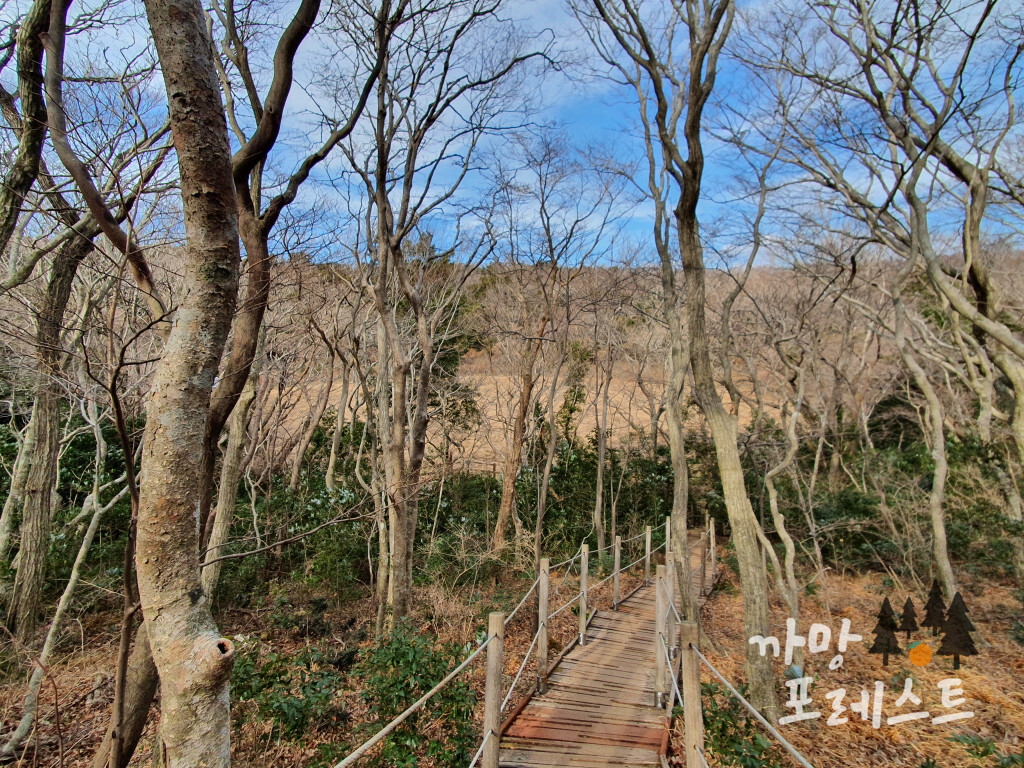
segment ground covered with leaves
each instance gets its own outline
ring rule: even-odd
[[[371,597],[338,599],[298,583],[276,586],[248,608],[224,607],[217,616],[222,631],[235,640],[237,655],[232,678],[233,764],[244,768],[297,766],[325,768],[336,763],[445,676],[485,638],[487,614],[494,609],[510,613],[533,582],[533,573],[510,570],[456,589],[432,583],[417,588],[414,614],[383,643],[374,641],[375,608]],[[91,625],[65,637],[64,651],[48,671],[39,724],[25,750],[20,765],[77,768],[89,765],[109,717],[120,615],[114,610],[90,615]],[[427,768],[465,768],[480,741],[484,679],[484,655],[367,757],[366,766],[423,766]],[[511,713],[536,680],[533,654],[518,673],[533,639],[534,592],[506,628],[504,691],[520,676],[506,711]],[[20,713],[25,679],[11,669],[0,684],[0,732],[13,727]],[[578,562],[551,573],[551,609],[561,606],[578,594]],[[578,613],[574,604],[551,622],[551,654],[556,654],[577,635]],[[153,717],[131,763],[138,766],[150,765],[156,725]],[[593,591],[590,608],[611,608],[611,582]],[[610,564],[595,558],[590,584],[604,577]],[[622,575],[623,596],[640,584],[637,573]]]
[[[1004,768],[1024,765],[1024,620],[1019,585],[965,579],[961,589],[975,630],[972,634],[978,655],[962,657],[960,669],[953,670],[954,658],[935,654],[924,667],[911,663],[908,651],[919,642],[937,651],[943,640],[929,629],[896,634],[902,651],[883,665],[881,656],[871,654],[881,604],[887,596],[899,615],[907,597],[913,598],[920,622],[930,585],[898,583],[880,573],[857,576],[825,575],[802,594],[800,630],[805,637],[812,622],[830,626],[833,638],[827,651],[806,655],[802,676],[811,678],[805,712],[820,711],[820,717],[779,726],[781,732],[814,766],[904,766],[908,768]],[[709,761],[712,766],[790,766],[796,763],[768,737],[760,725],[747,720],[744,711],[703,666]],[[703,649],[711,662],[731,681],[742,680],[744,645],[742,605],[735,577],[729,569],[703,613],[703,629],[716,647]],[[836,654],[843,619],[849,619],[851,632],[863,636],[863,642],[851,642],[838,669],[828,667]],[[944,709],[939,681],[959,678],[964,704]],[[780,602],[773,605],[772,634],[778,637],[784,654],[786,638],[786,614]],[[846,692],[840,704],[848,709],[834,716],[843,723],[829,725],[834,699],[825,695],[841,688]],[[849,706],[859,701],[866,690],[871,704],[866,721]],[[876,680],[882,684],[880,727],[873,725]],[[929,717],[889,724],[888,717],[928,710]],[[961,712],[974,712],[970,719],[935,724],[933,718]],[[911,692],[922,700],[918,706],[910,699],[897,706],[911,677]],[[678,718],[673,742],[678,754],[683,751],[681,722]],[[782,655],[775,661],[780,680],[788,676]],[[789,688],[782,688],[779,696],[788,697]],[[784,714],[793,715],[797,709],[789,706]]]

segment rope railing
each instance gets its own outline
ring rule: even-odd
[[[487,744],[494,734],[494,731],[488,730],[483,739],[477,751],[469,764],[469,768],[475,768],[482,755]]]
[[[568,608],[582,597],[582,593],[577,593],[574,597],[560,607],[549,615],[549,620],[555,618],[559,614]]]
[[[345,768],[352,765],[362,757],[371,749],[393,731],[412,714],[417,711],[446,685],[470,665],[493,640],[493,636],[489,636],[481,645],[443,679],[425,694],[339,763],[334,768]]]
[[[580,556],[582,552],[582,543],[573,556],[559,563],[550,566],[550,570],[557,570],[557,569],[575,562]]]
[[[694,644],[690,643],[689,647],[718,679],[724,684],[729,691],[782,746],[790,753],[799,764],[805,768],[813,768],[812,764],[789,742],[782,735],[746,698],[742,696],[739,692],[711,663]]]
[[[504,711],[510,700],[531,656],[540,636],[540,629],[534,634],[533,639],[513,680],[509,687],[508,692],[503,701],[500,710]]]
[[[498,744],[493,742],[500,736],[500,718],[510,701],[537,649],[537,691],[542,693],[547,673],[547,634],[549,622],[577,602],[581,602],[579,644],[584,644],[589,616],[586,609],[588,594],[614,579],[613,607],[617,609],[619,598],[619,576],[643,562],[645,582],[649,573],[651,556],[664,547],[670,533],[667,517],[665,522],[655,528],[647,526],[644,532],[624,541],[617,535],[607,547],[591,552],[585,540],[573,556],[553,566],[549,565],[546,558],[541,560],[541,572],[508,615],[496,611],[489,616],[487,638],[465,659],[424,695],[333,767],[348,768],[356,763],[470,665],[487,648],[487,677],[484,706],[484,736],[470,764],[474,768],[478,763],[484,768],[497,768]],[[506,694],[502,696],[502,674],[504,647],[504,630],[539,588],[538,603],[541,612],[538,616],[538,627]],[[548,614],[549,576],[551,569],[567,568],[554,592],[556,596],[573,572],[577,560],[581,560],[579,571],[579,591],[561,607]],[[595,584],[588,585],[590,555],[608,551],[613,550],[615,566],[611,574]],[[623,543],[633,542],[642,537],[646,539],[644,554],[622,568],[620,562]],[[656,547],[651,546],[651,531],[666,528],[666,540]]]
[[[509,615],[505,618],[504,623],[506,626],[512,621],[516,614],[525,604],[530,596],[538,586],[540,579],[539,576],[532,584],[523,597]]]
[[[643,531],[633,536],[622,540],[621,541],[622,544],[626,544],[644,537],[646,536],[646,531]],[[659,529],[665,525],[664,523],[658,527]]]
[[[666,663],[671,668],[672,660],[664,633],[658,631],[658,635],[664,652]],[[678,681],[675,674],[671,674],[670,676],[675,696],[675,698],[681,707],[683,704],[683,697],[679,688]]]
[[[812,764],[718,671],[697,647],[699,632],[697,623],[684,620],[675,604],[675,592],[668,580],[668,568],[658,565],[656,597],[655,635],[657,666],[655,680],[656,697],[659,705],[667,699],[669,707],[674,701],[682,704],[685,719],[685,744],[687,764],[709,767],[705,753],[700,684],[700,662],[704,663],[711,672],[777,742],[783,746],[802,768],[813,768]],[[704,534],[697,541],[687,547],[688,552],[698,545],[703,547],[699,564],[691,572],[691,576],[699,570],[702,586],[710,556],[713,585],[715,570],[715,532],[709,521]],[[672,650],[681,649],[678,675],[673,669]],[[679,646],[675,642],[677,628],[681,635]],[[680,675],[682,679],[682,690],[679,684]],[[671,690],[667,685],[670,679]]]

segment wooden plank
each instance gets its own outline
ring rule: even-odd
[[[500,744],[499,765],[506,768],[609,768],[621,766],[660,766],[667,746],[671,717],[665,710],[653,707],[655,662],[654,629],[656,594],[652,586],[642,584],[618,605],[618,612],[593,612],[585,626],[586,645],[570,644],[557,666],[548,672],[548,690],[542,695],[534,695],[506,720]],[[700,563],[701,551],[690,554],[694,568]],[[705,563],[706,577],[714,572],[709,563]]]

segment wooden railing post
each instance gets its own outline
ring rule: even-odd
[[[644,583],[649,585],[650,581],[651,550],[652,538],[652,529],[649,524],[645,529],[645,550],[644,573]]]
[[[702,765],[701,755],[704,749],[704,732],[702,712],[699,659],[693,649],[698,646],[698,624],[687,621],[680,624],[681,644],[682,653],[681,664],[686,760],[686,766]]]
[[[581,547],[580,601],[579,610],[579,645],[582,646],[586,644],[586,631],[588,607],[587,593],[588,589],[587,585],[589,569],[589,545],[584,542]]]
[[[655,579],[656,612],[655,617],[654,645],[656,663],[655,676],[655,706],[664,707],[667,677],[666,672],[667,665],[663,643],[667,612],[667,601],[665,577],[666,569],[665,565],[657,565]]]
[[[706,530],[704,538],[702,536],[701,547],[700,576],[699,582],[700,596],[705,595],[706,568],[709,543]]]
[[[716,545],[716,535],[715,526],[712,520],[710,531],[711,564],[712,585],[714,585],[717,572]]]
[[[668,563],[671,549],[671,517],[666,515],[665,522],[665,559]]]
[[[484,738],[490,737],[484,746],[481,761],[481,768],[498,768],[500,741],[500,724],[502,689],[504,627],[505,614],[501,612],[493,612],[489,614],[488,633],[490,639],[487,652],[483,731]]]
[[[678,584],[676,564],[674,557],[668,559],[666,570],[666,599],[667,603],[664,621],[664,631],[666,643],[669,649],[670,659],[676,659],[676,615],[671,608],[678,608]],[[671,698],[671,686],[668,690]]]
[[[620,578],[621,556],[621,535],[616,535],[614,543],[614,560],[613,583],[613,610],[617,611],[620,600]]]
[[[537,695],[544,695],[547,687],[546,680],[548,672],[548,629],[547,625],[549,609],[549,586],[550,582],[549,565],[549,558],[541,558],[538,586],[538,629],[537,652]]]

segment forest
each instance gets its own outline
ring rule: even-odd
[[[2,0],[0,29],[0,765],[111,768],[423,766],[453,768],[542,765],[514,752],[514,721],[553,693],[581,653],[598,653],[604,626],[651,605],[653,634],[642,645],[658,697],[642,704],[666,718],[660,765],[958,768],[1024,766],[1024,16],[1009,0],[83,0]],[[599,733],[577,757],[551,755],[546,768],[655,763],[603,761]],[[616,703],[594,689],[579,706],[614,714]],[[641,728],[620,712],[628,744]]]

